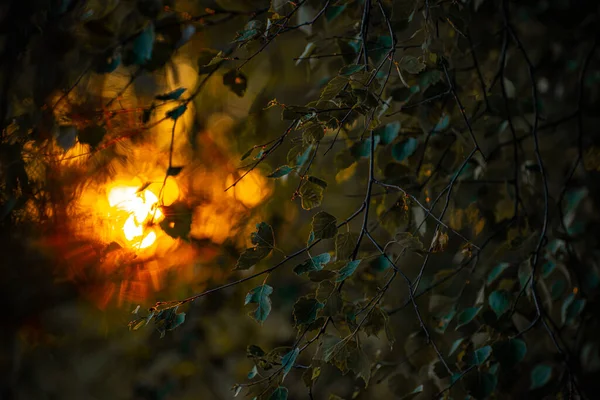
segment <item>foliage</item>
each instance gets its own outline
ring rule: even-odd
[[[255,174],[262,174],[276,191],[219,249],[235,256],[236,278],[178,300],[157,303],[128,326],[136,332],[152,323],[162,336],[184,324],[187,315],[177,309],[196,302],[207,313],[229,315],[251,304],[252,329],[266,336],[270,352],[252,344],[247,353],[252,362],[233,391],[258,399],[313,397],[368,398],[450,398],[527,397],[561,392],[589,398],[591,375],[597,370],[596,303],[600,282],[597,262],[598,140],[593,123],[599,99],[598,6],[591,0],[576,3],[494,0],[452,2],[437,0],[253,1],[88,1],[78,2],[11,2],[7,9],[18,14],[3,45],[2,83],[0,161],[0,223],[6,232],[63,216],[47,204],[77,197],[78,190],[58,190],[52,172],[36,176],[34,160],[49,170],[78,145],[86,145],[88,166],[102,157],[117,162],[110,150],[124,141],[135,149],[160,122],[173,127],[164,167],[165,178],[184,180],[190,166],[179,164],[174,149],[176,128],[192,131],[205,124],[210,113],[230,112],[236,135],[198,140],[189,132],[189,148],[225,142],[240,163],[222,189],[233,193]],[[139,97],[150,104],[130,110],[117,105],[127,90],[146,77],[166,76],[182,54],[192,58],[197,77],[194,87],[179,86]],[[173,239],[198,245],[192,228],[205,200],[190,189],[187,198],[161,208],[164,218],[157,227]],[[75,94],[86,76],[114,77],[125,72],[128,79],[114,97],[88,100],[79,110]],[[231,287],[235,304],[211,304],[208,298]],[[116,116],[135,112],[132,134]],[[237,235],[258,220],[246,246]],[[197,157],[193,163],[224,170],[229,160],[213,166]],[[108,244],[99,244],[98,258],[106,256]],[[51,55],[48,68],[40,68],[39,60]],[[82,179],[97,179],[91,166]]]

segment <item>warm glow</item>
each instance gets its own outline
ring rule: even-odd
[[[156,242],[157,236],[151,225],[160,222],[165,217],[159,208],[159,200],[156,194],[148,189],[140,191],[138,186],[124,186],[119,185],[111,188],[107,194],[109,206],[115,211],[114,215],[117,227],[121,229],[124,237],[128,245],[133,248],[142,249],[148,248]],[[120,227],[118,226],[123,219],[124,221]]]

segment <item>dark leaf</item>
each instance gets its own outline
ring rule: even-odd
[[[168,176],[176,176],[182,171],[183,167],[174,167],[172,166],[168,168],[167,173]]]
[[[269,400],[287,400],[288,396],[288,389],[284,387],[280,386],[270,395]]]
[[[336,236],[335,241],[336,255],[338,260],[346,260],[350,259],[354,250],[356,246],[359,235],[354,232],[344,232],[346,233],[341,233]]]
[[[200,54],[197,61],[198,69],[198,74],[206,74],[212,71],[216,67],[213,65],[208,65],[216,58],[219,53],[219,51],[212,49],[205,48],[200,50]]]
[[[578,298],[572,293],[565,299],[561,308],[561,320],[563,324],[568,325],[572,324],[580,313],[582,312],[586,303],[586,299]]]
[[[347,65],[340,69],[339,74],[339,75],[344,76],[349,76],[353,74],[361,71],[364,69],[364,65],[350,64],[351,65]]]
[[[79,132],[79,142],[83,144],[89,144],[92,148],[96,148],[102,141],[106,133],[106,129],[104,127],[96,125],[86,126],[82,131]]]
[[[259,247],[264,246],[269,248],[273,248],[275,243],[274,234],[272,227],[268,223],[262,222],[256,225],[256,231],[251,233],[251,240],[252,244],[256,245]]]
[[[298,326],[309,325],[316,321],[318,311],[324,307],[324,305],[314,298],[302,297],[295,304],[293,309],[293,313],[295,321],[295,325]]]
[[[246,270],[252,267],[270,254],[271,249],[267,247],[255,247],[253,248],[249,248],[243,251],[237,261],[235,269],[238,270]]]
[[[191,228],[193,210],[185,203],[178,202],[167,207],[163,207],[162,211],[165,217],[159,224],[165,233],[174,238],[180,238],[188,241]]]
[[[241,159],[242,161],[249,157],[253,152],[255,148],[253,147],[251,148],[242,155]]]
[[[186,90],[185,88],[179,88],[175,90],[168,93],[163,94],[155,96],[156,101],[157,100],[163,101],[174,100],[178,100],[181,96]]]
[[[425,69],[426,65],[415,57],[408,55],[404,55],[400,60],[398,64],[400,68],[406,71],[411,74],[418,74]]]
[[[332,215],[323,211],[321,211],[313,216],[312,223],[312,232],[314,232],[314,239],[325,239],[334,238],[338,231],[337,224],[337,219]]]
[[[57,142],[62,149],[66,151],[70,149],[76,144],[77,136],[77,130],[76,126],[72,125],[64,125],[59,127],[57,139]]]
[[[319,178],[312,176],[308,176],[308,181],[317,185],[323,188],[324,189],[328,187],[327,182]]]
[[[166,116],[168,118],[173,119],[171,120],[176,120],[184,114],[187,109],[187,104],[183,104],[171,110],[167,111]]]
[[[244,96],[247,86],[247,80],[246,76],[236,69],[232,69],[223,75],[223,81],[224,85],[230,88],[236,95],[240,97]]]
[[[509,340],[495,343],[493,346],[495,357],[504,369],[510,369],[524,359],[527,352],[527,347],[524,341],[520,339],[511,339]]]

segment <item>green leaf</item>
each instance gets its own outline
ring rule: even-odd
[[[302,208],[306,210],[310,210],[317,207],[321,205],[323,198],[323,188],[310,182],[305,182],[301,187],[299,193],[301,198],[301,202]]]
[[[287,400],[288,396],[288,389],[284,387],[280,386],[270,395],[269,400]]]
[[[348,78],[340,76],[336,76],[331,80],[328,83],[322,91],[320,98],[322,100],[331,100],[335,98],[342,90],[348,82]]]
[[[239,97],[243,97],[245,93],[247,86],[247,79],[245,75],[236,69],[232,69],[223,75],[223,84],[229,88],[234,93]]]
[[[370,267],[379,272],[382,272],[386,270],[392,266],[392,265],[389,260],[385,255],[380,255],[372,260],[369,265]]]
[[[508,263],[500,263],[494,267],[489,273],[487,278],[487,282],[486,282],[488,286],[492,284],[503,272],[506,269],[511,265]]]
[[[510,305],[510,295],[507,291],[503,290],[499,290],[491,293],[488,298],[488,302],[491,308],[496,314],[497,318],[499,318],[509,309]]]
[[[338,277],[335,282],[339,282],[343,281],[349,277],[354,273],[361,261],[362,260],[355,260],[348,262],[345,266],[340,269],[338,273]]]
[[[542,266],[541,270],[543,278],[548,278],[554,270],[556,266],[556,263],[552,260],[547,260]]]
[[[365,157],[370,157],[371,139],[369,138],[355,143],[350,149],[351,154],[356,158]],[[374,148],[376,148],[379,142],[380,138],[379,136],[374,136]]]
[[[577,317],[583,310],[586,303],[586,299],[577,298],[572,292],[564,301],[561,310],[561,320],[564,325],[569,325],[573,323]]]
[[[337,224],[337,219],[332,215],[324,211],[321,211],[313,216],[312,223],[312,232],[314,232],[314,239],[325,239],[334,238],[338,231]]]
[[[450,356],[458,349],[460,345],[464,342],[465,338],[460,338],[456,340],[455,340],[452,345],[448,354],[448,356]]]
[[[325,130],[324,126],[319,123],[313,122],[309,122],[304,125],[304,130],[302,134],[303,141],[306,143],[314,143],[319,141],[323,138],[325,134]]]
[[[540,388],[548,384],[552,376],[552,372],[553,370],[551,366],[547,364],[538,364],[532,369],[530,376],[531,383],[530,388],[532,390]]]
[[[331,6],[326,9],[325,14],[326,20],[329,22],[338,17],[346,8],[346,4],[342,4],[344,5],[335,6]]]
[[[433,132],[440,132],[448,128],[450,120],[449,116],[447,115],[443,115],[433,129]]]
[[[450,310],[439,318],[438,323],[435,329],[437,331],[440,333],[444,333],[452,320],[456,314],[456,308],[453,306]]]
[[[215,68],[213,61],[216,58],[220,61],[220,58],[217,58],[217,56],[221,53],[217,50],[207,48],[199,50],[199,56],[197,62],[198,70],[198,74],[206,74],[211,72]]]
[[[426,68],[426,66],[423,62],[419,61],[416,57],[408,55],[404,55],[400,60],[398,64],[400,68],[401,68],[411,74],[418,74]]]
[[[299,275],[313,271],[318,271],[322,270],[324,265],[330,262],[331,257],[329,253],[324,253],[317,256],[311,258],[307,260],[303,263],[298,265],[294,268],[294,272]]]
[[[179,88],[175,90],[165,94],[157,95],[155,97],[156,100],[164,101],[173,100],[178,100],[181,96],[186,90],[185,88]]]
[[[287,175],[294,170],[290,167],[286,165],[279,167],[266,177],[275,178],[279,178]]]
[[[263,22],[256,20],[252,20],[247,23],[242,31],[237,32],[236,38],[233,42],[242,44],[255,38],[261,35],[263,28]]]
[[[472,321],[475,318],[482,308],[483,307],[471,307],[465,309],[458,314],[457,319],[457,323],[456,330]]]
[[[179,106],[171,110],[170,110],[166,113],[166,117],[172,119],[172,120],[176,120],[184,114],[187,109],[187,104],[183,104]]]
[[[510,369],[523,360],[527,352],[527,347],[525,342],[520,339],[511,339],[507,341],[498,342],[493,345],[495,357],[497,358],[503,369]]]
[[[470,364],[473,365],[481,365],[488,359],[492,352],[492,347],[488,345],[478,349],[473,353],[470,360]]]
[[[289,352],[283,356],[281,361],[283,372],[282,381],[284,380],[286,376],[295,364],[295,361],[300,351],[300,350],[297,346],[296,348]]]
[[[272,307],[271,301],[269,296],[273,293],[273,288],[266,284],[253,288],[246,296],[245,301],[245,305],[252,304],[257,304],[257,308],[251,316],[258,322],[261,323],[265,321],[271,311]]]
[[[165,336],[166,331],[170,331],[175,329],[182,324],[185,320],[185,313],[177,313],[177,306],[160,311],[154,318],[156,329],[160,332],[161,338]]]
[[[317,48],[316,44],[314,42],[310,42],[306,44],[305,48],[302,53],[296,60],[295,66],[296,65],[297,66],[304,61],[309,60],[312,54]]]
[[[389,52],[392,48],[393,42],[391,36],[379,36],[374,43],[369,45],[368,51],[369,55],[372,59],[375,64],[379,64],[382,60]]]
[[[400,121],[395,121],[377,129],[374,133],[379,136],[381,145],[386,145],[392,143],[398,136],[400,131],[401,125]]]
[[[345,232],[337,235],[335,239],[335,244],[337,260],[341,261],[350,259],[356,245],[359,235],[354,232]]]
[[[318,311],[324,307],[324,305],[314,298],[302,297],[294,304],[293,313],[294,318],[295,322],[295,326],[299,327],[305,325],[309,325],[315,322],[317,315]]]
[[[552,284],[551,288],[551,292],[552,300],[556,301],[557,300],[562,296],[565,291],[567,286],[566,282],[562,279],[558,279]]]
[[[150,22],[145,29],[134,39],[133,44],[133,62],[138,65],[142,65],[148,62],[152,57],[153,48],[155,39],[154,25]]]
[[[400,232],[395,235],[395,243],[403,249],[412,251],[419,252],[423,251],[423,245],[418,237],[413,236],[411,232]]]
[[[408,139],[400,143],[395,144],[392,148],[392,155],[394,159],[400,162],[405,160],[409,157],[414,154],[418,146],[418,140],[414,138],[408,138]]]
[[[247,378],[251,380],[252,379],[258,374],[258,370],[255,364],[249,373],[248,372]]]
[[[308,160],[311,154],[313,147],[312,143],[311,145],[307,146],[305,150],[297,155],[295,162],[296,162],[296,167],[301,168]]]
[[[364,65],[351,64],[345,66],[341,68],[338,74],[342,76],[349,76],[353,74],[363,70],[364,69]]]
[[[410,399],[423,392],[424,391],[424,387],[423,385],[419,385],[414,389],[412,391],[401,397],[399,398],[403,400],[407,399]]]

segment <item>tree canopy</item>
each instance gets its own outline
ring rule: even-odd
[[[115,329],[102,346],[123,342],[149,346],[144,355],[113,352],[129,359],[125,375],[150,359],[162,368],[161,382],[136,381],[131,391],[140,399],[248,397],[252,399],[489,398],[594,398],[600,361],[596,303],[600,282],[597,242],[600,152],[595,113],[599,104],[600,60],[597,50],[599,5],[593,0],[512,1],[508,0],[196,0],[21,0],[0,4],[0,222],[3,251],[7,254],[5,294],[11,325],[6,337],[23,331],[37,302],[52,310],[67,299],[82,298],[98,307],[113,327],[130,325],[131,334]],[[22,396],[40,397],[22,376],[2,384]],[[60,295],[47,277],[59,275],[78,294]],[[109,389],[81,383],[89,395],[118,399]]]

